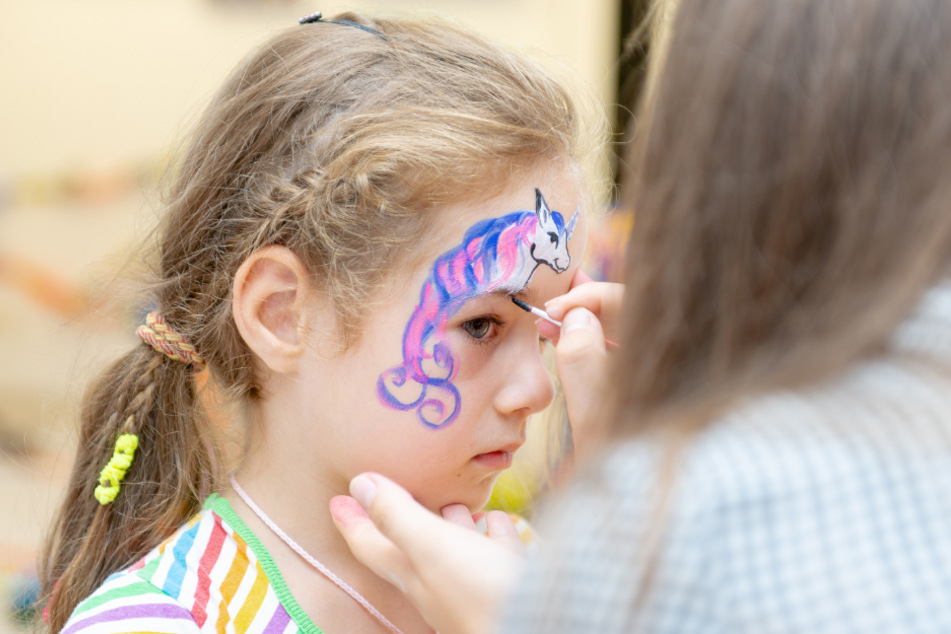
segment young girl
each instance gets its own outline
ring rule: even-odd
[[[71,632],[321,631],[334,632],[431,631],[399,591],[354,560],[331,522],[327,503],[359,472],[372,469],[397,480],[433,511],[455,502],[477,511],[525,438],[526,417],[548,406],[554,388],[541,362],[534,319],[511,302],[513,294],[535,305],[566,291],[582,257],[586,230],[583,160],[588,137],[567,91],[539,67],[445,24],[370,19],[348,14],[331,21],[313,18],[269,41],[233,74],[205,113],[177,173],[162,236],[152,310],[136,332],[142,341],[94,382],[83,409],[79,456],[42,565],[50,630]],[[246,441],[240,466],[230,481],[219,479],[220,454],[195,381],[206,380],[248,414]]]

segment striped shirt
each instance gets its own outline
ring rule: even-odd
[[[270,554],[223,498],[213,494],[205,503],[203,509],[168,539],[131,567],[112,575],[91,595],[79,604],[62,630],[63,634],[106,634],[136,632],[187,633],[209,632],[320,633],[319,629],[304,612],[290,592]]]
[[[227,500],[215,494],[208,498],[203,509],[167,540],[134,565],[107,578],[100,588],[78,605],[61,634],[113,634],[135,632],[190,634],[205,632],[321,633],[292,596],[270,554],[233,510]],[[535,536],[525,519],[511,515],[522,540],[531,553],[537,546]]]

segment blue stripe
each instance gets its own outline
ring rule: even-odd
[[[182,582],[187,570],[187,556],[193,544],[201,523],[197,523],[194,527],[183,533],[176,542],[173,552],[173,562],[167,576],[162,589],[164,593],[173,598],[177,599],[181,592]]]

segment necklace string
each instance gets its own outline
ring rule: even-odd
[[[382,625],[386,629],[394,634],[404,634],[364,597],[356,590],[337,576],[328,568],[306,551],[288,535],[257,505],[238,483],[233,474],[230,478],[230,483],[233,489],[256,515],[267,525],[269,529],[308,563],[332,582],[352,598]]]

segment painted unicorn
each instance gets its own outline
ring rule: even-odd
[[[403,363],[382,373],[378,380],[378,397],[386,406],[400,410],[416,410],[418,420],[429,428],[440,428],[454,421],[460,409],[460,394],[452,382],[456,369],[447,338],[446,327],[448,320],[471,298],[503,289],[513,294],[525,289],[538,266],[545,264],[558,273],[566,271],[571,263],[568,244],[578,219],[578,210],[573,214],[567,226],[560,212],[550,210],[541,192],[536,188],[536,211],[518,211],[500,217],[483,220],[470,227],[460,244],[439,256],[422,288],[419,301],[405,329],[403,340]]]

